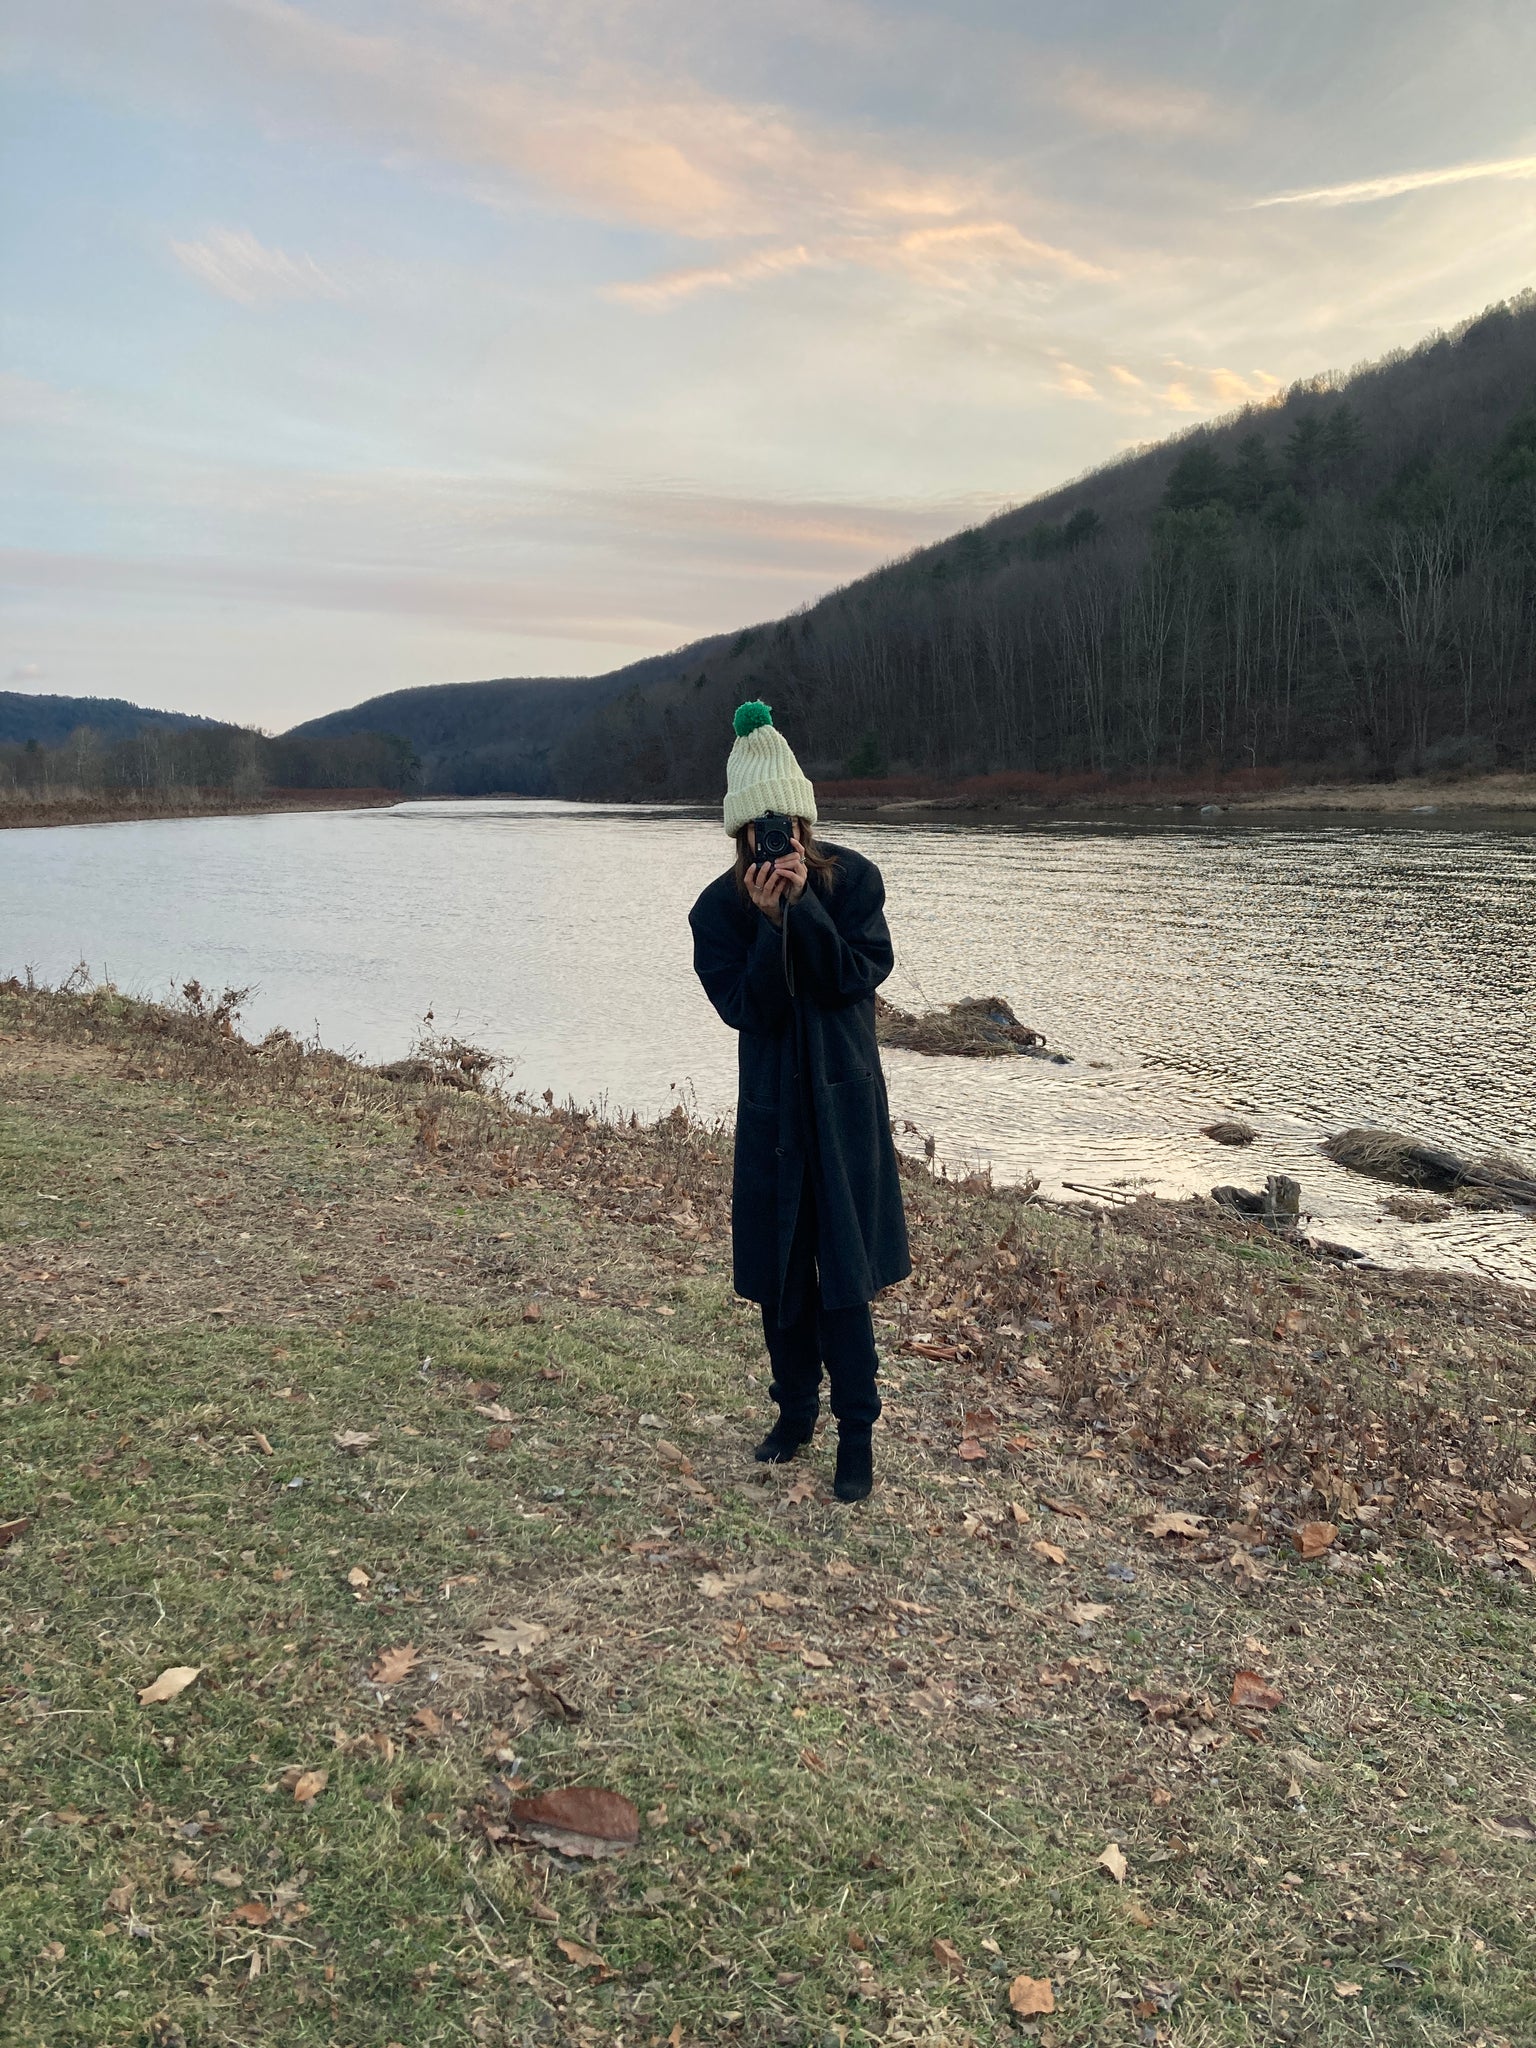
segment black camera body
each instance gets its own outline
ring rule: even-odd
[[[756,863],[770,863],[787,858],[794,853],[794,820],[786,814],[766,813],[753,821]]]

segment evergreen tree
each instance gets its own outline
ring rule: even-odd
[[[1237,447],[1232,476],[1232,503],[1239,512],[1251,515],[1261,511],[1272,492],[1278,488],[1280,481],[1266,441],[1256,430],[1246,435]]]
[[[1173,466],[1164,492],[1163,505],[1167,511],[1177,513],[1195,510],[1207,505],[1229,503],[1231,491],[1231,476],[1218,450],[1202,435],[1189,442]]]

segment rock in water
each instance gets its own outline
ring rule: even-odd
[[[1071,1063],[1065,1054],[1048,1050],[1042,1034],[1022,1024],[1006,1000],[998,996],[964,999],[943,1009],[919,1016],[905,1012],[876,995],[877,1038],[883,1044],[934,1056],[991,1057],[1021,1054],[1061,1064]]]
[[[1325,1138],[1321,1147],[1330,1158],[1348,1169],[1409,1188],[1454,1195],[1487,1206],[1536,1207],[1536,1177],[1519,1161],[1498,1156],[1475,1162],[1394,1131],[1358,1126]]]
[[[1245,1147],[1255,1142],[1258,1132],[1243,1121],[1232,1119],[1216,1121],[1202,1128],[1202,1134],[1222,1145],[1233,1147]]]
[[[1287,1175],[1270,1175],[1263,1191],[1248,1190],[1234,1186],[1219,1186],[1211,1189],[1211,1197],[1218,1205],[1262,1221],[1269,1228],[1294,1229],[1300,1220],[1300,1183]]]

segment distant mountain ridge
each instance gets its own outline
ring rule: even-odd
[[[226,727],[227,722],[187,713],[159,710],[114,698],[0,691],[0,744],[56,746],[80,728],[89,728],[108,741],[130,737],[147,724],[177,730]]]
[[[615,672],[592,678],[507,678],[427,686],[391,692],[295,726],[286,737],[300,739],[379,731],[393,734],[410,743],[419,761],[419,786],[424,793],[558,795],[553,755],[567,735],[617,697],[672,678],[725,644],[722,640],[705,640],[678,652],[644,659]]]

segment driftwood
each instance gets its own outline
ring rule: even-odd
[[[919,1016],[902,1010],[876,995],[876,1034],[881,1044],[935,1056],[994,1057],[1020,1054],[1060,1064],[1070,1063],[1067,1055],[1047,1049],[1044,1035],[1021,1023],[1006,1000],[998,996],[964,999],[943,1009]]]
[[[1433,1193],[1448,1194],[1474,1205],[1492,1207],[1536,1206],[1536,1177],[1518,1160],[1495,1156],[1476,1162],[1390,1130],[1362,1127],[1331,1135],[1323,1141],[1322,1150],[1337,1163],[1349,1169],[1400,1186]]]

